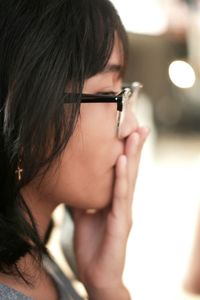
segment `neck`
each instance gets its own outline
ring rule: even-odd
[[[26,186],[21,190],[21,194],[26,204],[30,210],[36,224],[40,238],[43,240],[47,231],[49,224],[50,224],[51,216],[56,206],[56,204],[51,202],[50,199],[44,199],[39,193],[36,187],[30,184]]]

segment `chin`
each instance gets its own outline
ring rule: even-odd
[[[91,200],[90,205],[92,202],[92,207],[89,208],[98,209],[103,209],[110,205],[112,201],[112,188],[110,188],[107,192],[104,188],[104,193],[100,192],[99,193],[95,193],[95,195],[93,195],[93,199]]]
[[[89,183],[80,189],[78,195],[77,193],[77,189],[76,192],[76,196],[72,195],[71,199],[75,199],[72,202],[72,206],[74,205],[75,206],[82,209],[91,209],[98,210],[103,209],[110,205],[112,201],[113,193],[113,172],[110,172],[108,175],[103,177],[104,180],[102,180],[102,176],[97,178],[96,179],[92,181],[91,178],[87,182]]]

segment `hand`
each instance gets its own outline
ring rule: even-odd
[[[132,203],[141,151],[145,140],[148,134],[148,130],[141,127],[127,138],[125,144],[125,149],[124,154],[119,157],[116,164],[114,188],[111,206],[104,209],[93,214],[78,210],[74,210],[75,234],[74,238],[75,246],[75,252],[77,263],[78,272],[81,280],[85,285],[91,300],[124,300],[130,299],[129,294],[122,282],[122,277],[125,260],[126,246],[132,223]]]

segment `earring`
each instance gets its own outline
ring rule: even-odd
[[[19,163],[16,170],[15,169],[15,173],[17,176],[17,180],[20,181],[21,181],[24,169],[20,167],[20,161]]]

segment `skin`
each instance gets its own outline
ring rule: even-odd
[[[43,236],[49,221],[49,217],[57,205],[61,203],[65,203],[77,209],[101,209],[108,206],[112,201],[116,162],[120,155],[124,153],[126,139],[132,133],[138,131],[138,122],[133,112],[126,116],[121,133],[120,140],[116,134],[116,125],[117,113],[116,104],[112,103],[89,103],[81,105],[80,116],[74,132],[63,153],[59,161],[53,164],[44,178],[37,178],[21,191],[39,224],[42,224],[41,229],[41,236]],[[103,71],[85,81],[83,89],[83,93],[95,94],[98,93],[120,93],[122,82],[120,75],[123,61],[120,41],[116,40],[112,53],[107,65]]]
[[[55,205],[62,203],[66,203],[74,207],[85,209],[95,208],[100,209],[106,206],[110,203],[112,196],[115,164],[119,156],[124,150],[124,142],[126,138],[132,132],[139,126],[134,114],[127,116],[128,120],[124,124],[120,140],[116,135],[116,126],[117,112],[116,105],[111,103],[89,104],[81,104],[80,117],[72,137],[62,155],[60,164],[54,164],[51,169],[43,180],[42,185],[39,191],[39,196],[45,199],[52,199],[51,203]],[[119,75],[122,65],[121,45],[117,39],[114,48],[105,70],[86,80],[83,89],[83,93],[95,94],[100,93],[118,93],[121,89],[122,80]]]
[[[84,284],[91,300],[125,300],[130,299],[129,293],[123,284],[122,278],[127,240],[131,226],[131,208],[141,151],[148,132],[147,128],[140,127],[134,114],[128,115],[122,129],[120,140],[116,134],[116,124],[117,112],[115,104],[102,103],[100,104],[82,104],[80,115],[75,131],[61,157],[59,163],[53,164],[42,181],[39,177],[22,189],[21,193],[31,210],[38,226],[42,238],[48,226],[53,211],[58,204],[65,203],[73,207],[75,227],[75,252],[80,279]],[[111,56],[104,71],[92,77],[85,81],[83,93],[119,92],[121,88],[121,80],[119,73],[122,63],[121,47],[120,42],[116,40]],[[26,294],[39,300],[50,299],[57,300],[57,293],[49,277],[45,274],[43,269],[35,279],[33,290],[23,284],[0,276],[0,280],[16,288]],[[30,257],[21,260],[21,266],[30,266],[31,275],[37,268]],[[96,209],[95,214],[87,213],[90,208]]]

